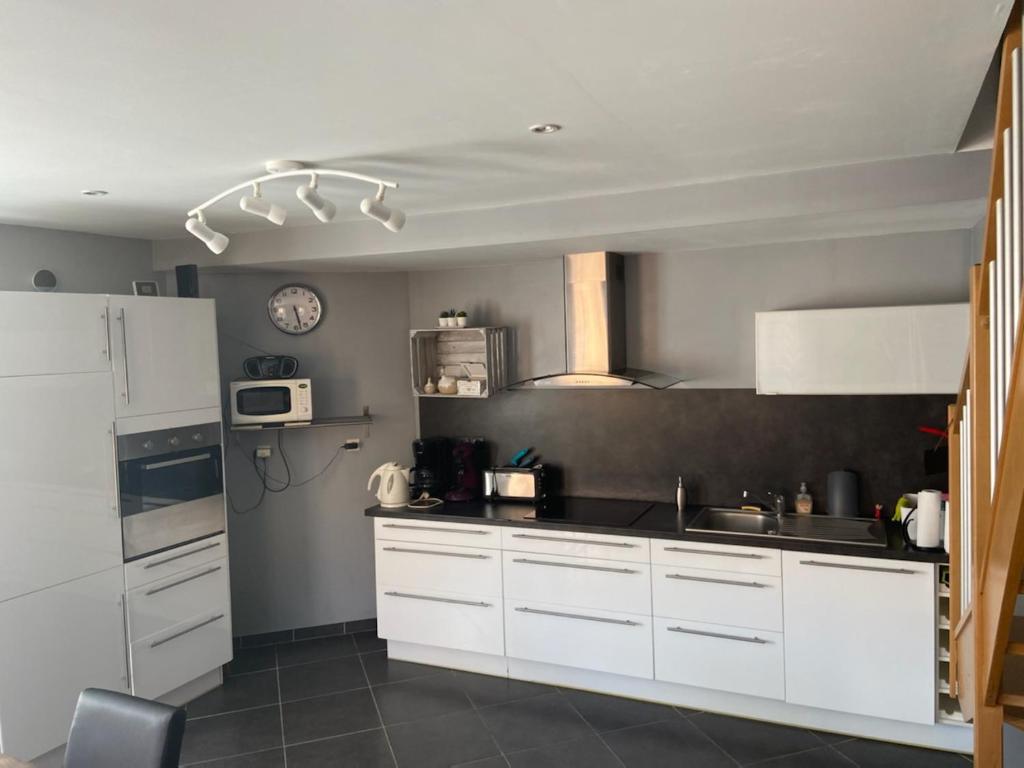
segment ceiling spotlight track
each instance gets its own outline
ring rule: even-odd
[[[202,241],[213,253],[220,254],[229,245],[229,238],[207,226],[205,215],[206,209],[238,192],[250,187],[251,193],[238,200],[241,210],[261,217],[277,225],[283,225],[287,217],[286,208],[263,199],[260,186],[267,182],[293,177],[308,179],[307,183],[297,187],[296,197],[305,204],[322,223],[330,222],[336,214],[336,205],[321,195],[318,189],[320,178],[341,178],[374,184],[378,190],[374,197],[364,199],[360,206],[360,211],[394,232],[400,231],[405,221],[405,215],[402,211],[383,205],[385,190],[399,188],[397,183],[353,172],[314,167],[306,168],[293,161],[271,161],[267,166],[268,174],[241,183],[222,192],[187,212],[186,230]]]

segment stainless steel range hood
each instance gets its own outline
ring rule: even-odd
[[[566,360],[567,372],[528,379],[515,386],[520,387],[547,388],[625,388],[641,386],[662,390],[682,380],[676,377],[654,372],[626,367],[625,298],[624,262],[621,254],[606,252],[590,252],[564,255]]]

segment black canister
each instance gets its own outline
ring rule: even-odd
[[[826,511],[828,515],[839,517],[857,517],[859,513],[858,475],[854,472],[849,470],[837,470],[829,473],[827,477],[827,498]]]

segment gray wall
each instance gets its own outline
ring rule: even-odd
[[[57,277],[59,291],[70,292],[132,294],[132,280],[149,280],[162,279],[152,268],[152,243],[146,240],[122,238],[39,228],[0,224],[0,290],[32,290],[31,277],[39,269],[50,269]]]
[[[241,361],[262,351],[293,355],[300,360],[300,375],[314,380],[314,414],[320,416],[353,415],[368,405],[376,418],[367,435],[364,427],[301,429],[283,435],[295,482],[306,480],[325,466],[346,438],[357,437],[365,441],[360,452],[344,452],[320,478],[280,494],[268,494],[261,507],[245,514],[229,513],[234,632],[246,634],[365,618],[375,616],[372,525],[362,512],[374,500],[366,490],[367,477],[378,465],[391,460],[408,461],[415,423],[408,368],[408,287],[405,273],[341,274],[291,274],[250,272],[242,274],[200,274],[201,295],[217,299],[221,371],[226,392],[228,380],[241,377]],[[271,291],[293,278],[321,289],[326,308],[321,328],[303,337],[290,337],[272,328],[267,317],[266,302]],[[284,477],[276,432],[261,434],[228,432],[227,453],[228,488],[234,507],[241,510],[256,503],[260,486],[249,458],[256,444],[272,444],[271,475]]]

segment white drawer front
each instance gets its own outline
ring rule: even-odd
[[[689,568],[655,565],[652,569],[654,615],[708,623],[763,629],[781,632],[783,628],[782,595],[782,581],[780,577],[755,574],[740,574]]]
[[[131,643],[132,689],[134,695],[145,698],[156,698],[228,662],[232,657],[232,644],[230,615],[218,611],[197,615],[157,634]]]
[[[515,551],[576,557],[583,557],[649,563],[650,558],[649,540],[645,538],[584,533],[555,530],[534,530],[517,527],[502,527],[502,549]]]
[[[388,541],[377,541],[376,546],[376,571],[378,583],[393,586],[412,587],[437,591],[502,597],[501,553],[496,550],[464,547]]]
[[[528,601],[539,601],[560,605],[649,615],[651,611],[650,566],[640,563],[504,551],[503,556],[505,598]]]
[[[217,535],[149,556],[126,564],[125,569],[126,588],[130,590],[153,581],[172,575],[195,566],[226,557],[228,553],[226,534]]]
[[[384,518],[375,518],[375,535],[378,540],[402,541],[499,549],[501,545],[500,529],[496,526],[459,524],[430,520]]]
[[[653,678],[651,619],[646,616],[581,608],[573,609],[564,606],[530,601],[505,600],[505,612],[507,656],[517,658],[649,679]]]
[[[384,639],[422,644],[496,655],[505,655],[501,597],[473,597],[460,593],[448,593],[408,587],[379,585],[377,591],[377,633]]]
[[[775,549],[694,542],[654,539],[651,543],[651,559],[654,564],[665,565],[777,576],[781,576],[781,551]]]
[[[228,562],[225,557],[138,587],[128,592],[128,615],[130,638],[132,642],[142,639],[180,623],[200,613],[220,612],[229,613],[230,605]]]
[[[781,700],[785,697],[783,635],[779,633],[739,629],[710,624],[654,618],[655,676],[657,680]]]

